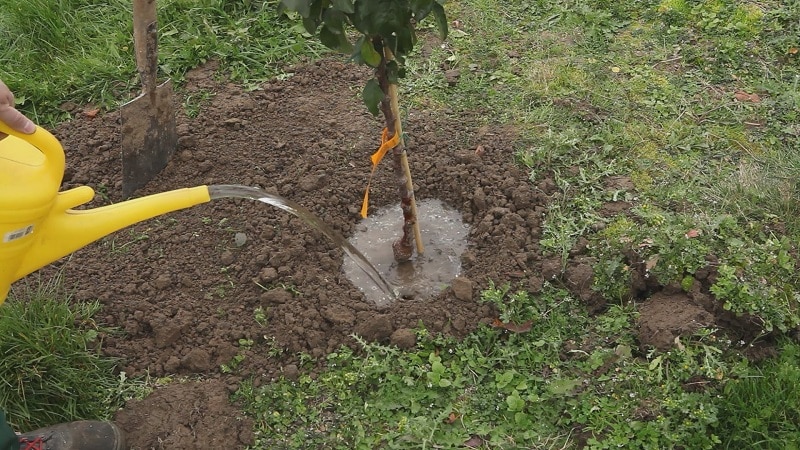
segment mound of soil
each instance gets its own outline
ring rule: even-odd
[[[412,329],[422,324],[432,332],[461,337],[497,316],[477,299],[490,280],[537,292],[545,279],[560,280],[594,311],[602,311],[605,301],[591,290],[592,262],[583,243],[574,250],[564,271],[560,259],[544,259],[538,247],[541,219],[556,183],[546,179],[532,186],[527,173],[514,165],[515,130],[486,123],[482,110],[460,115],[448,110],[409,110],[404,122],[417,199],[435,198],[460,211],[470,230],[460,278],[435,298],[402,299],[386,309],[375,308],[342,274],[343,251],[296,217],[251,200],[223,199],[148,220],[116,232],[43,269],[45,273],[59,270],[76,300],[101,300],[103,308],[97,320],[122,332],[103,337],[105,353],[124,359],[121,369],[130,376],[173,377],[184,380],[161,387],[143,401],[131,401],[116,417],[135,449],[191,449],[244,447],[251,441],[250,421],[225,399],[243,378],[253,378],[258,386],[282,376],[295,377],[303,370],[297,358],[300,352],[319,358],[341,346],[354,344],[353,334],[403,347],[414,345]],[[203,97],[197,115],[179,114],[179,149],[168,167],[134,197],[197,185],[230,184],[257,186],[300,203],[347,237],[360,221],[358,213],[371,166],[370,157],[380,143],[382,122],[368,113],[357,95],[369,75],[368,70],[335,59],[289,68],[290,77],[266,83],[250,92],[219,77],[213,64],[190,73],[176,103],[179,111]],[[53,130],[65,146],[67,162],[63,190],[87,184],[98,192],[90,208],[122,202],[119,113],[87,113],[88,109],[73,109],[74,119]],[[384,162],[375,173],[370,194],[373,209],[397,202],[397,189],[390,162]],[[674,315],[664,307],[648,309],[664,319],[648,321],[647,332],[669,343],[662,329],[687,330],[664,322]],[[223,372],[239,354],[239,365]],[[259,307],[265,316],[255,318]]]

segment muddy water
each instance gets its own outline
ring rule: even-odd
[[[337,245],[341,247],[350,258],[348,260],[353,267],[352,271],[359,274],[357,286],[364,292],[368,299],[372,300],[378,307],[385,307],[392,303],[397,297],[396,289],[392,287],[371,262],[356,247],[309,210],[294,202],[278,195],[269,193],[261,189],[240,185],[215,185],[207,187],[212,200],[223,198],[242,198],[256,200],[290,213],[301,219],[309,225],[323,233]]]
[[[460,274],[462,253],[466,250],[468,226],[464,224],[460,213],[435,199],[427,199],[417,202],[418,215],[424,247],[424,255],[415,254],[410,262],[398,263],[394,260],[392,245],[401,235],[402,213],[399,205],[379,210],[362,221],[354,234],[349,240],[372,264],[379,273],[393,286],[399,289],[400,295],[405,298],[427,298],[435,295],[448,286],[451,280]],[[343,269],[349,280],[363,291],[368,298],[374,301],[382,294],[373,288],[374,284],[365,275],[351,260],[344,260]]]

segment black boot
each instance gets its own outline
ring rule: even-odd
[[[121,429],[112,423],[97,421],[76,421],[39,429],[19,436],[20,450],[126,450],[124,434]]]

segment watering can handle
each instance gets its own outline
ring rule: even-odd
[[[22,133],[13,129],[0,120],[0,132],[22,139],[40,151],[45,157],[45,165],[52,178],[58,180],[59,185],[63,175],[65,164],[65,156],[63,148],[61,144],[56,137],[42,127],[36,126],[36,130],[31,134]]]

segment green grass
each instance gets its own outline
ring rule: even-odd
[[[800,440],[800,368],[798,364],[800,349],[796,343],[785,342],[781,348],[781,355],[777,360],[765,362],[762,367],[756,367],[752,374],[727,385],[724,390],[725,402],[721,404],[719,414],[721,426],[739,432],[722,437],[722,448],[768,448],[772,449],[795,448]]]
[[[495,280],[481,300],[496,307],[500,320],[522,326],[520,334],[485,325],[460,342],[418,329],[418,347],[408,351],[363,342],[355,349],[343,348],[319,361],[299,355],[308,370],[318,361],[326,367],[314,379],[306,375],[257,387],[246,380],[235,396],[255,420],[256,448],[452,448],[468,444],[483,448],[670,448],[678,443],[686,448],[782,448],[797,439],[797,344],[785,342],[778,358],[755,365],[741,355],[748,343],[730,342],[722,330],[702,329],[668,352],[640,349],[634,335],[637,312],[630,293],[631,265],[647,261],[658,282],[691,289],[712,255],[718,272],[710,291],[732,314],[747,314],[761,321],[765,335],[788,337],[800,324],[796,252],[800,232],[798,186],[800,135],[800,1],[688,0],[633,1],[587,0],[464,0],[446,5],[452,28],[447,42],[438,42],[431,27],[423,24],[419,49],[409,60],[401,91],[402,106],[476,115],[486,123],[513,127],[520,137],[514,156],[534,185],[551,178],[556,188],[546,212],[540,246],[544,256],[566,258],[578,238],[588,239],[590,256],[596,258],[594,288],[613,306],[592,318],[579,301],[553,284],[537,294],[517,290],[505,280]],[[42,124],[66,118],[59,106],[66,101],[114,108],[138,91],[129,26],[128,2],[9,0],[0,13],[0,75],[18,95],[23,109]],[[167,0],[160,2],[162,75],[180,80],[189,69],[212,60],[220,61],[233,79],[249,88],[280,73],[283,65],[323,51],[294,20],[275,14],[275,1]],[[20,297],[0,311],[51,321],[65,313],[57,299],[37,308],[34,294],[28,310]],[[80,406],[99,408],[81,414],[102,416],[125,382],[109,379]],[[27,405],[0,404],[22,412],[16,423],[46,421],[40,416],[52,401],[18,393],[5,400],[27,399]],[[627,201],[632,207],[627,214],[609,217],[599,214],[608,201]],[[204,91],[184,100],[189,115],[196,114],[214,93]],[[19,364],[39,358],[19,351],[26,347],[41,352],[46,338],[18,343]],[[57,390],[89,385],[86,380],[65,375]],[[0,374],[1,381],[22,390],[19,373]],[[634,189],[608,188],[610,177],[623,177]],[[442,68],[460,70],[459,82],[448,86]],[[110,371],[102,362],[82,377]],[[77,340],[92,337],[91,328],[75,332]],[[69,360],[82,361],[85,353],[68,351]],[[235,371],[236,358],[225,368]]]
[[[128,380],[123,373],[115,373],[118,360],[102,355],[102,336],[114,331],[97,325],[93,318],[101,306],[97,303],[71,303],[57,278],[33,288],[15,287],[6,303],[0,310],[0,351],[4,357],[0,361],[0,383],[3,387],[0,396],[0,408],[7,413],[7,419],[16,430],[30,430],[49,425],[81,419],[108,419],[129,398],[143,393],[144,385],[139,381]]]

